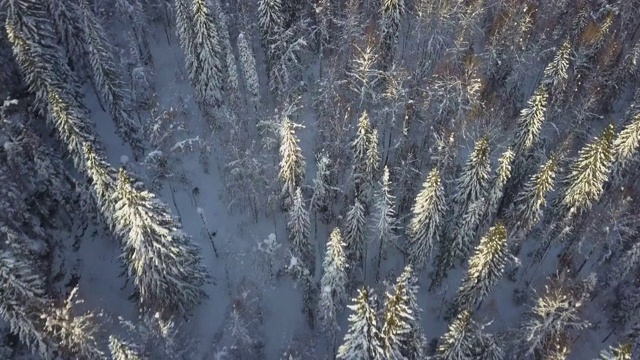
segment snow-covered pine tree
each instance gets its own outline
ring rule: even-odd
[[[513,179],[517,181],[522,175],[524,163],[529,152],[537,141],[544,122],[547,108],[548,98],[548,93],[544,86],[541,85],[530,98],[527,103],[527,107],[521,110],[520,115],[517,121],[517,127],[512,148],[514,153]]]
[[[96,337],[99,327],[96,321],[96,315],[90,311],[78,316],[74,316],[72,309],[74,305],[83,301],[77,299],[78,287],[74,287],[61,306],[52,305],[50,311],[41,314],[44,324],[44,330],[48,335],[57,340],[63,356],[82,359],[102,359],[105,355],[99,347]]]
[[[47,87],[50,117],[61,138],[67,146],[67,149],[77,167],[82,166],[84,159],[84,144],[92,144],[95,142],[92,130],[87,123],[76,101],[66,94],[53,87]]]
[[[613,142],[613,148],[614,174],[619,175],[620,171],[625,169],[629,164],[640,147],[640,110],[637,110],[626,125],[620,132]]]
[[[113,360],[141,360],[143,359],[138,353],[133,345],[119,339],[115,336],[109,336],[109,349]]]
[[[286,115],[280,125],[280,161],[279,178],[283,185],[281,195],[285,202],[285,206],[289,206],[290,202],[294,195],[296,188],[301,186],[304,179],[305,165],[305,160],[302,153],[296,133],[295,129],[302,126],[292,122]]]
[[[346,252],[354,261],[356,263],[361,261],[364,267],[366,260],[366,238],[365,240],[366,231],[365,210],[358,198],[355,198],[353,206],[351,206],[347,212],[344,226],[346,248]]]
[[[209,8],[206,0],[193,0],[193,22],[192,37],[190,47],[195,57],[194,62],[194,69],[193,84],[198,99],[205,108],[213,107],[215,108],[219,106],[222,100],[223,83],[222,74],[222,70],[220,58],[222,53],[218,31],[215,25],[213,16]],[[187,54],[187,57],[191,54],[190,50]]]
[[[422,312],[417,303],[418,289],[418,279],[414,275],[412,265],[406,265],[401,275],[396,279],[396,284],[404,284],[405,295],[406,303],[410,311],[410,315],[406,319],[410,326],[410,330],[402,344],[402,348],[401,352],[405,359],[425,359],[425,351],[427,347],[427,341],[420,323],[420,313]]]
[[[457,222],[456,219],[465,214],[470,206],[486,196],[490,179],[489,136],[483,136],[476,142],[473,150],[460,175],[455,181],[455,187],[456,191],[452,197],[452,202],[454,206],[454,214],[451,232]]]
[[[335,342],[336,331],[339,329],[337,323],[337,315],[342,311],[347,295],[346,291],[347,277],[346,269],[347,267],[347,261],[344,249],[345,245],[343,241],[340,229],[336,227],[331,232],[327,245],[326,254],[322,265],[323,269],[323,273],[320,284],[320,299],[318,309],[321,321],[325,329],[331,333],[332,341]]]
[[[580,150],[578,157],[572,165],[569,174],[565,180],[566,186],[562,199],[562,204],[568,212],[567,217],[571,217],[574,214],[578,214],[585,210],[589,209],[593,203],[599,199],[603,191],[603,187],[608,178],[613,159],[612,154],[615,129],[613,124],[609,124],[602,132],[600,136]]]
[[[140,188],[123,168],[119,170],[116,191],[113,195],[117,202],[114,216],[115,230],[123,239],[123,255],[126,259],[129,276],[135,276],[134,281],[139,299],[144,308],[160,310],[163,315],[169,315],[176,312],[184,313],[189,311],[208,295],[201,288],[208,280],[207,270],[202,266],[198,248],[192,242],[188,235],[183,232],[164,204],[152,194]]]
[[[258,24],[260,29],[267,58],[268,67],[271,67],[274,61],[274,56],[272,46],[277,40],[277,37],[285,30],[284,27],[285,15],[283,12],[282,0],[258,0]]]
[[[571,48],[570,40],[566,40],[557,52],[554,58],[547,66],[544,71],[544,77],[541,83],[550,87],[552,92],[562,88],[562,87],[568,78],[568,73]]]
[[[37,354],[43,358],[48,358],[55,349],[55,345],[50,343],[40,327],[39,315],[44,311],[50,302],[46,295],[44,278],[34,272],[36,266],[25,259],[20,259],[7,250],[0,249],[0,318],[8,324],[12,333],[16,334],[22,343],[26,345],[32,353]]]
[[[298,257],[299,255],[304,263],[309,265],[311,273],[315,267],[314,256],[314,251],[309,239],[309,227],[310,229],[309,213],[305,208],[301,188],[297,186],[292,200],[292,204],[288,211],[288,222],[289,238],[291,241]]]
[[[447,332],[439,340],[437,349],[435,359],[440,360],[459,360],[468,359],[469,349],[472,344],[473,331],[471,328],[473,324],[473,320],[471,318],[472,312],[468,309],[460,311],[453,321],[449,325]]]
[[[75,73],[83,76],[87,74],[90,70],[83,41],[86,35],[82,26],[81,18],[76,4],[68,2],[53,0],[46,0],[46,6],[49,14],[54,26],[54,28],[66,51],[66,55]]]
[[[53,32],[53,25],[47,17],[43,2],[11,0],[7,2],[7,17],[5,26],[9,40],[12,46],[14,56],[28,87],[36,96],[34,103],[36,112],[40,115],[46,116],[48,91],[46,86],[54,85],[68,93],[74,99],[82,99],[77,81],[74,74],[70,71],[66,64],[66,59],[63,59],[64,51],[56,45],[56,36]],[[87,110],[78,103],[78,109]]]
[[[546,204],[546,199],[547,195],[553,188],[558,167],[557,159],[556,155],[552,155],[540,168],[536,174],[532,175],[530,180],[524,184],[522,191],[516,196],[514,201],[508,211],[506,217],[508,220],[512,241],[517,250],[519,244],[533,227],[539,222],[542,217],[543,210]]]
[[[240,32],[237,39],[237,44],[245,86],[249,94],[249,101],[257,108],[260,103],[260,88],[255,57],[251,45],[243,32]]]
[[[97,153],[92,144],[84,143],[84,164],[85,170],[92,181],[91,185],[95,196],[95,201],[110,227],[114,225],[111,218],[116,211],[115,200],[112,196],[116,189],[116,171],[101,155]]]
[[[349,329],[345,335],[343,344],[339,347],[336,358],[346,360],[376,360],[384,358],[381,351],[380,337],[377,322],[376,310],[377,306],[373,292],[366,286],[358,290],[358,296],[353,299],[354,304],[348,306],[353,312],[349,317]]]
[[[487,206],[487,210],[485,214],[485,224],[492,224],[502,200],[507,183],[511,176],[511,168],[514,157],[514,152],[509,148],[499,157],[498,162],[499,164],[489,190],[488,193]]]
[[[408,226],[407,231],[410,243],[409,248],[409,260],[415,270],[419,272],[426,264],[428,259],[431,255],[434,246],[440,242],[442,221],[445,214],[446,208],[444,194],[444,190],[439,170],[435,168],[430,171],[423,185],[423,188],[417,196],[412,209],[413,216]]]
[[[195,84],[198,70],[196,60],[197,58],[194,39],[194,31],[193,26],[194,22],[193,17],[193,9],[189,5],[189,0],[175,0],[176,33],[177,33],[180,44],[185,56],[185,65],[189,80],[193,84]]]
[[[539,297],[533,307],[525,313],[523,321],[517,333],[516,346],[519,356],[523,357],[534,356],[543,356],[552,351],[561,344],[566,332],[570,330],[581,330],[589,326],[589,322],[580,319],[579,313],[584,303],[581,299],[577,299],[561,286],[545,286],[546,292]]]
[[[541,219],[542,211],[546,204],[546,196],[554,187],[556,175],[559,169],[559,156],[553,153],[540,167],[537,173],[532,175],[517,196],[507,212],[507,216],[513,223],[518,225],[518,229],[528,231]]]
[[[488,233],[482,238],[474,254],[469,260],[469,268],[464,278],[452,305],[453,312],[456,313],[465,309],[468,309],[475,304],[484,299],[501,278],[505,268],[508,256],[507,241],[507,233],[503,224],[499,223],[489,229]]]
[[[236,59],[230,39],[230,32],[227,21],[227,15],[223,9],[219,0],[217,0],[212,3],[217,14],[217,18],[222,46],[224,52],[226,73],[226,88],[232,98],[237,98],[239,95],[239,80]]]
[[[358,121],[356,138],[354,140],[351,145],[353,154],[352,177],[356,196],[365,202],[365,206],[368,205],[368,199],[370,195],[370,188],[373,180],[367,177],[367,163],[370,135],[372,131],[369,119],[368,113],[364,111]]]
[[[610,347],[606,349],[601,352],[599,358],[594,360],[632,360],[632,347],[630,343],[621,343],[614,347]]]
[[[372,220],[371,228],[375,235],[376,240],[379,242],[379,249],[377,257],[376,276],[377,280],[379,277],[380,265],[382,260],[383,248],[391,244],[396,245],[395,241],[397,237],[396,231],[398,227],[394,201],[395,197],[391,193],[391,184],[389,170],[386,166],[383,171],[382,179],[380,183],[380,187],[376,195]]]
[[[484,199],[480,199],[469,207],[466,213],[463,215],[459,225],[454,229],[451,237],[442,236],[439,245],[439,251],[436,262],[436,269],[433,275],[430,289],[438,287],[446,277],[449,270],[454,267],[455,260],[462,260],[466,259],[468,253],[475,243],[479,225],[486,207]]]
[[[370,179],[370,182],[372,183],[374,179],[378,177],[380,165],[380,157],[378,147],[379,140],[378,137],[378,131],[376,128],[372,128],[368,137],[366,158],[365,161],[365,178]],[[372,188],[374,186],[371,183],[370,187]]]
[[[405,10],[405,0],[382,0],[380,6],[381,21],[380,25],[382,34],[381,53],[383,67],[389,67],[393,61],[394,49],[398,41],[400,24]]]
[[[106,104],[116,126],[117,132],[130,146],[135,159],[140,159],[143,154],[144,150],[140,136],[140,126],[134,118],[131,108],[131,99],[125,84],[122,80],[120,72],[115,63],[113,55],[113,49],[101,24],[85,0],[80,3],[80,9],[82,16],[83,31],[86,35],[85,39],[87,46],[93,81],[99,96]]]
[[[380,334],[380,348],[384,359],[418,359],[414,356],[421,354],[424,349],[419,347],[426,345],[423,342],[422,332],[419,326],[418,313],[420,310],[417,306],[416,301],[417,289],[410,265],[408,265],[399,277],[394,285],[392,293],[387,292],[385,301],[385,305],[382,314],[382,320]]]
[[[316,156],[316,175],[313,181],[313,194],[311,200],[311,208],[317,212],[325,213],[330,212],[330,199],[334,189],[331,185],[331,173],[330,169],[331,165],[331,161],[327,154],[324,150]]]

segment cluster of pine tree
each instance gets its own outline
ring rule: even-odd
[[[291,259],[288,267],[270,259],[270,278],[288,270],[300,285],[309,327],[322,333],[328,344],[326,352],[340,359],[398,359],[477,360],[590,358],[629,360],[640,353],[640,201],[637,197],[640,175],[640,2],[636,0],[525,1],[511,0],[256,0],[162,0],[5,0],[0,6],[5,31],[0,38],[0,95],[8,97],[0,114],[0,180],[0,316],[23,346],[40,358],[116,359],[179,358],[171,342],[175,316],[189,316],[207,297],[204,287],[211,279],[195,241],[182,229],[181,219],[140,180],[150,178],[154,190],[172,177],[177,156],[196,148],[206,173],[210,155],[215,157],[227,187],[228,207],[248,211],[254,221],[284,219]],[[79,314],[75,306],[87,289],[76,287],[60,295],[53,275],[53,258],[68,248],[52,233],[70,233],[77,217],[117,239],[126,280],[131,279],[141,320],[134,331],[106,334],[98,310]],[[179,74],[192,87],[198,110],[159,110],[153,74],[159,72],[150,45],[152,27],[182,49]],[[110,164],[103,140],[112,134],[98,134],[85,100],[84,86],[88,84],[125,147],[153,175],[135,174],[144,167]],[[208,134],[175,142],[173,135],[185,130],[178,116],[201,113]],[[234,304],[229,316],[235,344],[253,345],[241,307]],[[485,320],[498,302],[522,319],[503,324],[491,333]],[[111,29],[124,24],[128,58],[120,59]],[[601,354],[576,352],[577,344],[603,334]],[[428,320],[442,319],[450,324],[442,335],[431,328],[419,304],[432,304],[435,298],[441,306],[429,306]],[[229,257],[220,257],[202,210],[198,209],[218,262],[224,262],[229,289]],[[261,250],[274,258],[280,246],[274,235]],[[108,19],[109,8],[121,15],[118,23]],[[325,242],[319,234],[331,230]]]

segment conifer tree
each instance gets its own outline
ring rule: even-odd
[[[579,312],[584,303],[582,299],[577,299],[569,294],[567,290],[557,286],[552,287],[546,286],[546,292],[537,299],[535,304],[524,316],[524,320],[520,327],[516,341],[519,355],[524,357],[544,355],[554,350],[557,345],[561,344],[566,331],[573,329],[580,330],[585,328],[590,324],[580,319]]]
[[[216,107],[220,105],[222,98],[223,83],[220,58],[222,53],[220,42],[220,37],[210,10],[205,0],[193,0],[193,30],[190,48],[193,52],[195,58],[193,62],[195,74],[193,77],[193,84],[199,101],[206,106]],[[187,56],[191,55],[191,51],[188,51]]]
[[[371,140],[371,135],[372,131],[368,114],[365,110],[359,119],[356,137],[352,143],[353,157],[352,174],[356,197],[358,197],[366,203],[371,191],[372,179],[368,178],[367,168],[369,151],[369,143]],[[371,155],[375,154],[372,150]]]
[[[271,50],[271,46],[276,41],[276,37],[284,31],[284,23],[285,19],[283,11],[282,0],[258,0],[258,23],[262,36],[269,64],[273,61],[273,55]]]
[[[405,0],[382,0],[380,9],[381,17],[382,47],[382,62],[383,66],[389,66],[393,60],[393,54],[394,48],[398,41],[401,18],[405,11]]]
[[[505,227],[500,223],[493,226],[481,240],[474,254],[469,260],[469,268],[465,276],[459,289],[453,304],[454,312],[461,311],[469,308],[486,297],[486,296],[499,281],[504,271],[507,259],[507,235]]]
[[[599,199],[603,191],[604,184],[607,180],[612,162],[612,149],[615,132],[614,127],[611,123],[604,129],[599,138],[594,139],[594,141],[586,146],[579,152],[578,157],[572,165],[566,180],[565,179],[566,187],[562,199],[562,204],[569,212],[569,216],[575,213],[579,213],[591,207],[592,203]]]
[[[396,216],[394,201],[395,197],[391,193],[391,185],[388,167],[385,167],[383,171],[382,180],[380,183],[380,187],[375,200],[375,210],[373,214],[373,218],[372,231],[376,234],[376,238],[379,243],[379,248],[377,260],[376,275],[377,279],[379,276],[379,271],[382,258],[383,248],[391,244],[395,244],[396,234],[396,230],[398,226]]]
[[[546,204],[546,198],[548,194],[553,188],[558,165],[556,156],[552,155],[540,168],[537,174],[532,175],[530,180],[524,185],[522,190],[516,197],[513,203],[507,213],[507,219],[509,219],[510,229],[514,233],[513,238],[513,242],[518,244],[525,235],[539,222],[542,217],[543,210]]]
[[[402,348],[401,352],[405,359],[424,359],[427,346],[426,338],[420,324],[420,314],[422,311],[417,304],[418,288],[418,279],[414,275],[412,265],[406,265],[401,275],[396,279],[396,284],[404,284],[405,294],[405,301],[411,313],[406,319],[410,326],[410,330],[402,344]]]
[[[329,210],[330,202],[330,197],[333,190],[330,184],[331,178],[330,169],[331,161],[326,152],[324,151],[317,156],[316,176],[313,180],[313,193],[311,201],[311,207],[317,212],[325,212]]]
[[[442,219],[446,209],[444,195],[444,190],[439,170],[435,167],[429,174],[424,184],[422,189],[416,198],[412,210],[413,217],[409,224],[407,231],[410,243],[410,247],[409,260],[413,267],[418,271],[424,267],[428,259],[431,255],[434,245],[440,242]]]
[[[314,265],[312,261],[314,253],[309,238],[309,228],[310,224],[308,211],[305,209],[301,189],[297,187],[292,200],[292,205],[289,211],[288,227],[289,231],[289,237],[297,253],[301,255],[304,263],[309,264],[313,269]]]
[[[335,333],[338,329],[336,317],[338,313],[342,311],[347,296],[346,291],[347,276],[346,271],[347,263],[346,256],[344,252],[344,244],[340,230],[337,226],[331,233],[327,245],[326,254],[323,263],[323,275],[321,279],[320,301],[318,307],[322,324],[331,334],[333,342],[335,339]]]
[[[78,110],[87,111],[78,100],[82,99],[77,80],[73,73],[69,70],[63,57],[64,51],[56,46],[56,39],[51,21],[47,18],[43,2],[10,0],[7,4],[7,18],[5,26],[9,40],[13,48],[13,52],[29,90],[36,95],[35,108],[38,114],[44,116],[47,109],[48,86],[53,86],[66,93],[78,103]]]
[[[214,1],[213,3],[217,15],[217,19],[224,52],[226,73],[226,78],[227,88],[233,98],[237,97],[239,94],[239,81],[238,72],[235,55],[230,40],[230,33],[227,21],[227,16],[222,8],[220,1]]]
[[[260,102],[260,89],[255,57],[252,48],[245,35],[244,32],[240,32],[237,39],[237,43],[240,59],[240,63],[243,73],[245,86],[250,95],[249,100],[257,107]]]
[[[189,5],[189,0],[175,0],[176,33],[177,33],[180,44],[185,56],[185,65],[189,80],[192,84],[196,83],[197,70],[196,61],[197,58],[194,39],[194,30],[193,9]]]
[[[84,164],[85,170],[91,179],[93,192],[95,193],[95,200],[102,213],[106,218],[108,224],[113,226],[112,217],[116,208],[114,199],[112,196],[116,189],[116,171],[102,156],[98,154],[93,146],[88,143],[84,143]]]
[[[571,48],[570,40],[566,40],[556,54],[554,58],[547,66],[544,71],[544,76],[542,83],[546,85],[550,85],[553,90],[558,88],[564,84],[568,78],[568,72]]]
[[[74,316],[72,309],[74,305],[83,301],[76,299],[78,287],[74,287],[64,302],[60,307],[53,305],[50,311],[42,314],[41,316],[44,320],[44,328],[47,334],[57,340],[64,356],[86,359],[100,359],[104,358],[104,353],[100,349],[96,339],[96,334],[99,328],[96,319],[96,315],[91,312],[87,312],[79,316]]]
[[[82,14],[83,26],[87,44],[88,52],[94,83],[99,96],[106,104],[116,125],[118,134],[130,145],[135,158],[139,159],[144,151],[142,143],[139,136],[140,126],[134,119],[131,109],[130,96],[121,77],[114,60],[112,47],[108,40],[104,29],[87,3],[83,1],[80,6]]]
[[[384,359],[414,359],[421,358],[424,344],[424,339],[419,328],[418,315],[419,308],[417,307],[416,300],[417,289],[410,265],[408,265],[397,280],[392,293],[387,293],[384,308],[382,314],[382,321],[380,333],[380,341],[382,353]]]
[[[506,185],[511,176],[511,167],[514,156],[513,152],[509,147],[501,156],[498,161],[499,165],[488,193],[486,218],[485,223],[492,223],[502,199]]]
[[[86,74],[89,70],[89,65],[87,61],[86,50],[82,39],[86,37],[81,21],[79,21],[80,15],[76,4],[62,1],[52,0],[46,0],[46,6],[53,24],[54,28],[66,51],[66,55],[76,74]]]
[[[43,312],[50,302],[46,295],[44,278],[34,272],[36,267],[26,259],[19,259],[9,251],[0,248],[0,318],[8,324],[12,332],[18,336],[21,342],[28,346],[31,352],[45,358],[50,357],[55,346],[50,343],[40,327],[39,315]]]
[[[114,214],[115,230],[124,240],[123,247],[123,255],[126,259],[128,272],[134,279],[138,296],[143,307],[151,309],[159,309],[165,314],[188,312],[207,296],[201,287],[208,281],[207,270],[202,266],[198,248],[192,243],[188,235],[183,232],[164,204],[159,201],[154,195],[138,187],[131,177],[123,168],[119,170],[116,191],[113,196],[116,200],[116,210]]]
[[[621,343],[615,347],[611,347],[602,351],[598,359],[597,360],[632,360],[632,347],[630,343]]]
[[[348,306],[354,313],[350,314],[349,319],[350,326],[344,338],[344,343],[338,348],[337,358],[345,360],[373,360],[382,359],[380,339],[377,323],[376,306],[374,294],[366,286],[358,290],[358,296],[353,299],[354,304]]]
[[[548,100],[548,94],[544,86],[540,86],[528,101],[527,107],[521,110],[517,123],[517,128],[513,147],[514,155],[517,164],[524,159],[539,137],[542,126],[545,120],[545,116]],[[519,177],[521,169],[517,168],[516,173]]]
[[[446,333],[440,338],[436,354],[436,360],[458,360],[467,359],[469,354],[469,347],[472,345],[470,339],[472,336],[472,330],[471,328],[473,320],[471,318],[472,312],[468,308],[459,312],[455,319],[450,324]]]
[[[637,111],[635,115],[632,116],[631,120],[620,132],[613,142],[613,158],[615,167],[621,170],[628,166],[629,163],[637,152],[640,147],[640,111]]]
[[[296,135],[295,128],[301,126],[294,123],[287,117],[285,117],[280,127],[280,155],[281,159],[280,164],[279,177],[283,185],[281,194],[285,201],[285,205],[288,205],[294,195],[296,188],[302,185],[304,178],[304,174],[305,160],[302,154],[302,151],[299,145],[299,140]]]
[[[365,209],[357,197],[352,205],[347,212],[345,222],[345,232],[346,252],[355,259],[355,262],[362,261],[363,267],[366,262],[366,247],[365,230],[366,232]]]
[[[367,150],[365,162],[365,177],[372,180],[377,177],[380,165],[380,158],[378,148],[378,131],[374,127],[370,132],[367,143]]]
[[[489,137],[485,136],[477,141],[471,154],[464,167],[462,172],[455,182],[455,187],[457,190],[454,194],[452,200],[455,205],[454,216],[454,221],[459,216],[465,213],[470,206],[482,198],[485,198],[490,178]]]
[[[113,335],[109,337],[109,347],[111,355],[114,360],[142,360],[143,358],[139,355],[135,349],[135,347],[128,343],[120,340]]]

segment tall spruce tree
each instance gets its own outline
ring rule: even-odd
[[[564,193],[562,196],[562,204],[568,212],[568,216],[589,209],[593,203],[599,199],[603,191],[603,187],[608,178],[613,159],[612,154],[615,131],[614,125],[610,124],[602,132],[600,136],[580,150],[578,157],[573,163],[569,173],[565,181],[566,185]]]
[[[187,56],[193,55],[195,58],[193,62],[195,74],[192,78],[193,83],[198,99],[205,108],[214,107],[218,107],[222,100],[223,83],[221,61],[222,51],[218,31],[215,25],[213,16],[205,0],[192,0],[193,9],[192,13],[193,19],[192,37],[190,47],[191,51],[187,52]]]
[[[355,262],[362,262],[363,266],[366,262],[367,255],[366,254],[366,229],[365,210],[358,198],[355,198],[353,206],[351,206],[347,212],[345,222],[344,229],[347,254],[355,260]]]
[[[310,228],[309,214],[304,205],[301,188],[299,186],[295,192],[292,201],[292,205],[289,210],[288,221],[289,237],[297,254],[302,257],[303,262],[313,269],[314,265],[314,254],[312,246],[309,240],[309,226]]]
[[[267,54],[267,63],[272,64],[275,60],[275,54],[273,53],[272,46],[285,29],[285,13],[284,15],[282,0],[258,0],[258,23],[261,33],[266,54]],[[268,65],[269,68],[272,65]]]
[[[346,360],[373,360],[384,359],[381,350],[380,337],[377,323],[376,304],[374,295],[370,289],[366,287],[358,290],[358,296],[353,299],[354,304],[348,306],[353,312],[349,317],[349,329],[345,335],[343,344],[339,347],[336,358]]]
[[[507,233],[505,228],[500,222],[491,228],[488,232],[481,240],[474,254],[469,260],[469,268],[464,278],[453,303],[454,313],[469,308],[486,297],[486,296],[499,281],[504,271],[507,259]]]
[[[130,95],[115,63],[113,55],[113,49],[102,26],[86,1],[82,1],[80,5],[83,26],[93,78],[93,82],[100,98],[105,102],[114,121],[118,134],[130,145],[135,158],[140,159],[144,151],[142,142],[139,136],[140,126],[134,118],[131,108]]]
[[[339,329],[337,323],[337,315],[342,311],[347,294],[346,292],[347,276],[346,270],[347,264],[346,256],[344,252],[344,244],[340,229],[336,227],[331,233],[327,245],[326,255],[323,264],[323,274],[320,283],[320,299],[318,307],[321,321],[325,329],[330,332],[333,341],[335,342],[336,331]]]
[[[373,221],[371,227],[376,239],[379,243],[379,249],[377,257],[376,278],[378,280],[382,256],[384,247],[394,244],[397,237],[396,231],[398,227],[394,201],[395,197],[391,193],[391,182],[388,167],[384,167],[382,178],[378,193],[377,191],[374,207],[375,207],[372,218]]]
[[[553,154],[540,168],[536,174],[532,175],[530,180],[525,183],[521,192],[516,196],[514,201],[507,212],[506,218],[508,219],[509,229],[512,233],[512,240],[516,247],[535,225],[541,220],[546,201],[547,196],[553,188],[558,167],[557,157]]]
[[[237,39],[237,45],[240,59],[240,63],[244,79],[245,87],[249,94],[249,100],[256,108],[260,103],[260,90],[259,79],[257,71],[255,57],[251,45],[243,32],[240,32]]]
[[[484,136],[475,143],[474,148],[461,173],[455,182],[456,192],[453,194],[452,201],[454,205],[454,220],[466,212],[468,208],[482,198],[485,198],[490,180],[489,136]]]
[[[514,153],[509,147],[500,157],[498,161],[499,165],[494,176],[488,193],[487,206],[487,210],[485,214],[486,219],[483,223],[492,223],[502,199],[507,183],[511,176],[512,168],[512,162],[514,157]]]
[[[180,44],[185,56],[185,65],[187,72],[188,78],[192,85],[196,83],[196,80],[198,69],[196,60],[197,58],[194,39],[194,28],[193,9],[189,5],[189,0],[175,0],[176,33],[177,33]]]
[[[0,248],[0,317],[9,325],[11,332],[17,335],[21,342],[25,344],[31,352],[45,358],[51,357],[56,346],[49,341],[40,324],[39,315],[51,304],[45,292],[45,279],[33,271],[37,268],[29,260],[16,257],[12,252]]]
[[[364,111],[358,121],[356,137],[351,145],[353,154],[352,176],[356,197],[365,202],[363,205],[368,206],[371,195],[373,180],[367,170],[367,164],[371,165],[371,162],[368,162],[369,155],[374,155],[374,151],[369,151],[371,138],[372,129],[370,123],[368,113]]]
[[[627,167],[640,147],[640,111],[637,112],[620,132],[613,142],[613,161],[617,172]]]
[[[432,252],[434,246],[439,243],[441,234],[441,228],[446,208],[444,194],[444,189],[439,170],[435,168],[430,171],[422,189],[416,198],[412,210],[413,216],[408,226],[407,231],[410,243],[409,248],[409,260],[413,267],[418,271],[424,267]]]
[[[280,163],[279,178],[283,185],[281,195],[285,202],[285,206],[289,205],[297,187],[301,186],[304,179],[305,161],[295,131],[296,127],[300,127],[300,125],[294,123],[286,116],[280,126]]]
[[[123,168],[119,170],[116,190],[113,195],[117,202],[114,217],[116,232],[125,239],[123,253],[127,260],[127,269],[130,276],[135,276],[134,281],[139,299],[144,308],[160,309],[165,315],[188,312],[207,296],[201,288],[208,280],[207,270],[202,266],[198,248],[192,242],[188,235],[183,232],[164,204],[159,201],[153,194],[139,188],[139,186]]]

